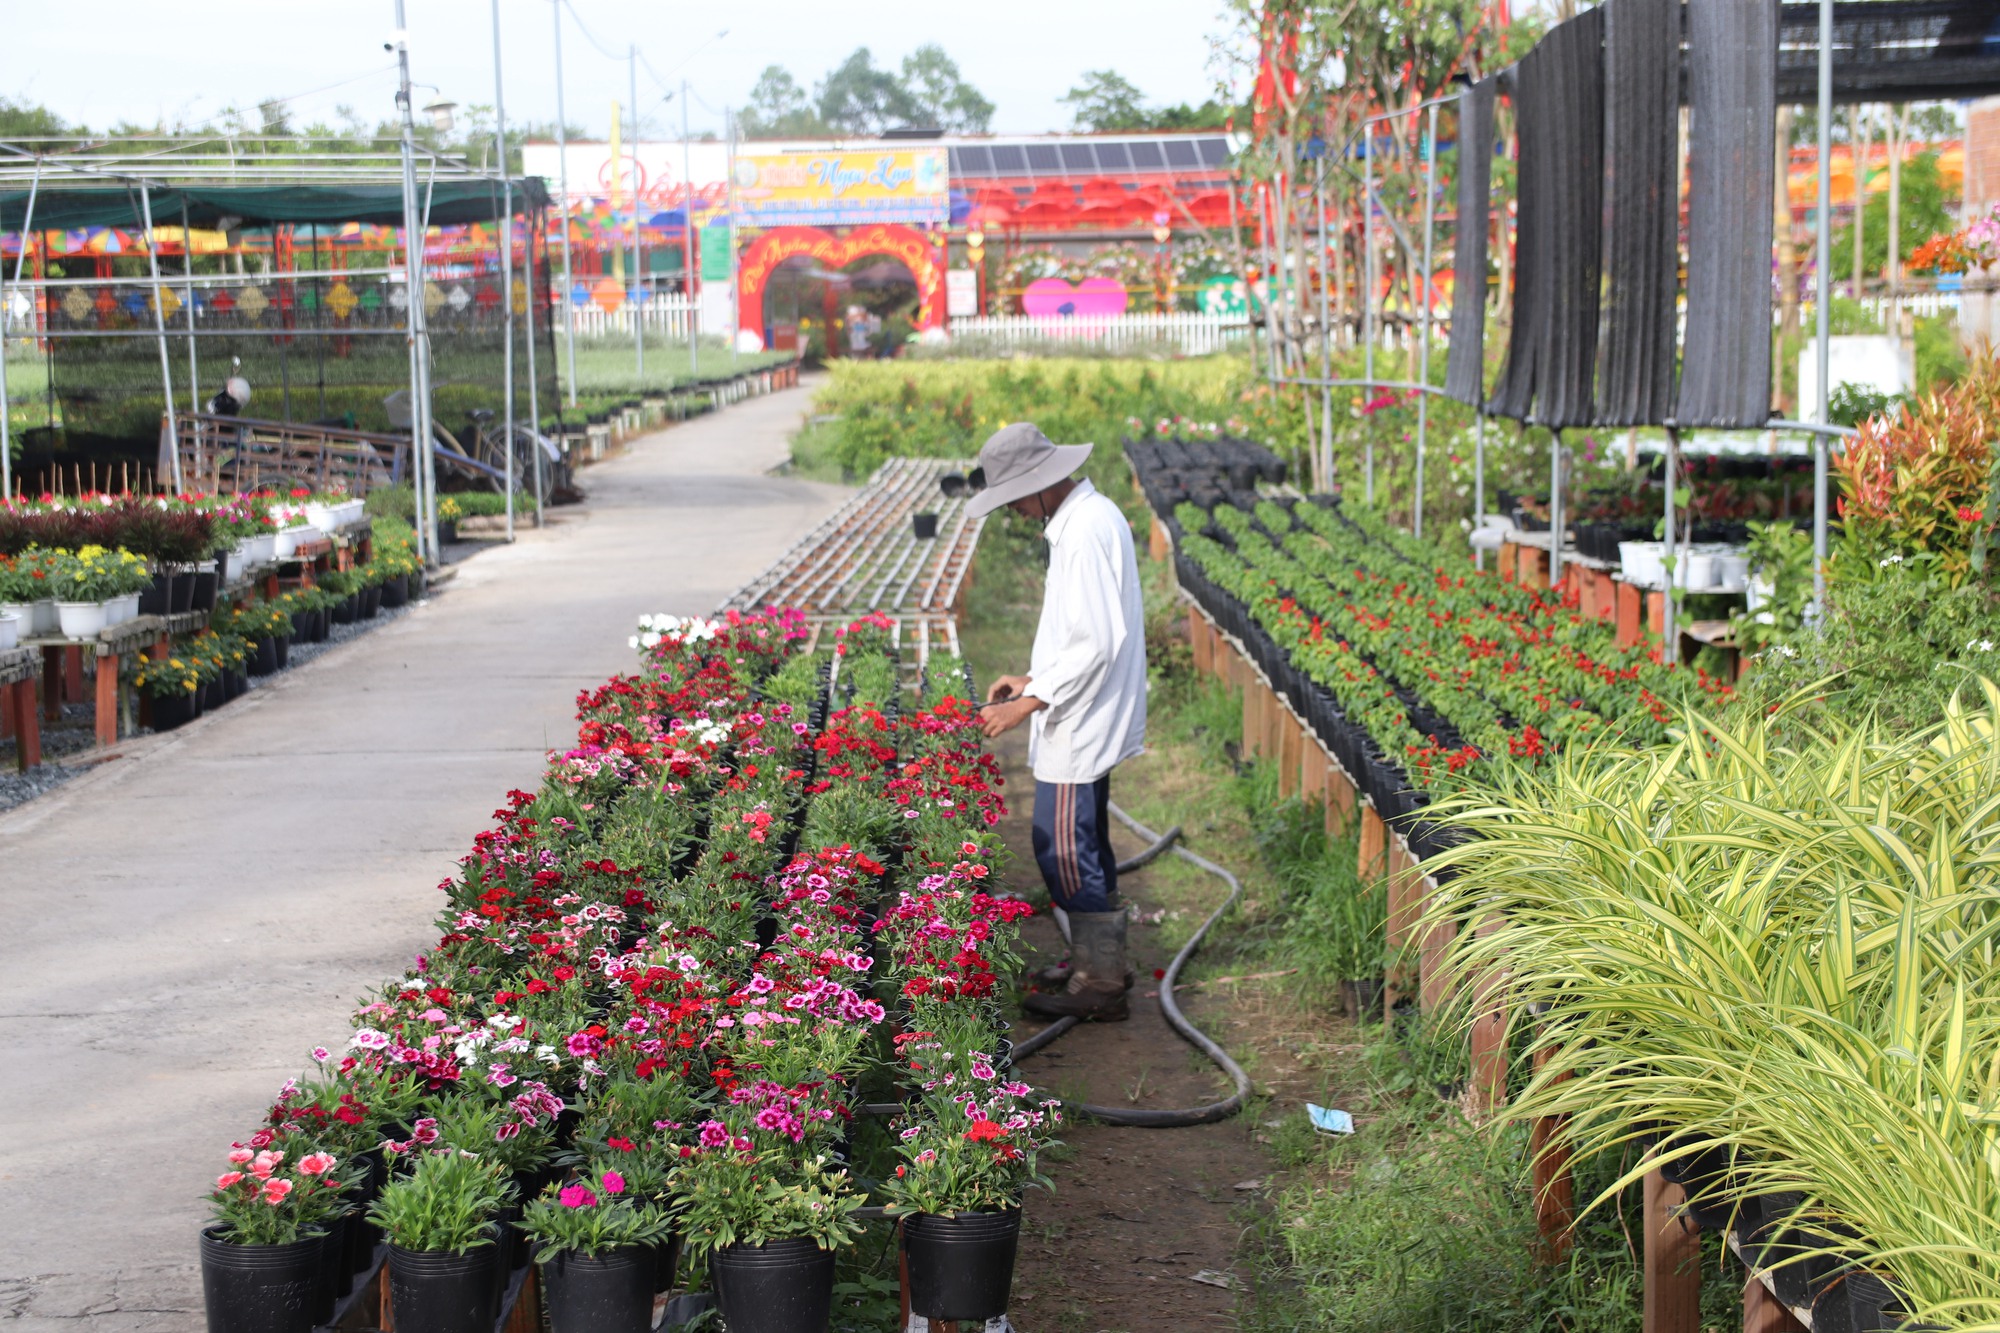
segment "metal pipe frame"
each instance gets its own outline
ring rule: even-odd
[[[502,180],[503,210],[500,222],[503,319],[505,346],[503,357],[504,434],[506,505],[506,541],[515,541],[515,447],[514,342],[512,190],[508,172],[499,12],[499,0],[490,0],[495,91],[495,132],[496,156]]]
[[[555,81],[558,110],[556,132],[561,197],[559,214],[562,237],[565,324],[567,357],[567,400],[571,409],[578,406],[575,352],[575,303],[571,298],[574,283],[572,264],[569,217],[570,202],[567,169],[565,109],[561,36],[562,29],[561,14],[562,0],[553,0]]]
[[[1434,249],[1438,104],[1434,101],[1428,108],[1425,156],[1424,240],[1422,255],[1422,300],[1420,344],[1419,381],[1428,385],[1431,347],[1433,294],[1432,283]],[[1413,535],[1422,538],[1428,406],[1429,398],[1428,394],[1419,397],[1416,452],[1415,491],[1413,502]]]
[[[0,262],[0,504],[13,495],[13,481],[11,465],[11,405],[6,383],[5,364],[5,346],[9,312],[7,307],[4,262]],[[19,287],[28,249],[26,238],[30,233],[39,187],[41,166],[39,157],[36,162],[35,174],[24,210],[23,241],[17,261],[14,282]]]
[[[152,282],[154,315],[162,373],[168,441],[171,448],[171,472],[176,492],[184,490],[179,448],[177,415],[173,402],[169,353],[167,347],[163,299],[164,289],[160,281],[157,257],[157,240],[150,203],[150,191],[145,181],[138,183],[139,200],[148,249],[148,259]]]

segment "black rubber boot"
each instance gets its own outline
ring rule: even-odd
[[[1128,1016],[1126,993],[1129,984],[1125,962],[1128,916],[1122,909],[1108,913],[1068,913],[1075,967],[1063,991],[1056,994],[1030,994],[1023,1002],[1028,1013],[1052,1018],[1069,1016],[1092,1021],[1124,1021]]]

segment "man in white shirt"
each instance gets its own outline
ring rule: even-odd
[[[1093,446],[1056,446],[1032,423],[1015,423],[994,434],[980,450],[984,487],[967,505],[974,518],[1004,505],[1043,523],[1051,551],[1044,600],[1027,675],[1001,676],[989,689],[983,730],[991,738],[1025,722],[1031,726],[1030,759],[1036,786],[1033,835],[1035,853],[1072,949],[1073,964],[1058,993],[1029,995],[1025,1007],[1034,1014],[1114,1021],[1127,1018],[1126,913],[1118,899],[1116,861],[1108,829],[1108,784],[1113,766],[1143,751],[1147,686],[1143,604],[1131,530],[1121,510],[1086,479],[1072,479]]]

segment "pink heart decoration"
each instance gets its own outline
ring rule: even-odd
[[[1027,314],[1037,316],[1111,316],[1123,314],[1127,310],[1128,300],[1125,288],[1115,279],[1095,276],[1074,285],[1061,278],[1043,278],[1030,283],[1023,293],[1023,308]]]

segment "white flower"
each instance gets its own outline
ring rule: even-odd
[[[1786,658],[1793,658],[1798,655],[1797,650],[1790,645],[1786,644],[1775,645],[1775,651]]]
[[[1968,651],[1987,653],[1993,651],[1994,641],[1990,639],[1975,639],[1968,644]]]
[[[1900,564],[1904,562],[1904,556],[1900,553],[1895,553],[1878,561],[1878,567],[1885,568],[1893,564]]]

